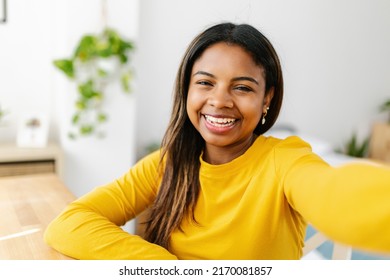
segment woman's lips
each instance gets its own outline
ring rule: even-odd
[[[203,115],[205,122],[206,127],[213,132],[221,133],[226,132],[232,129],[236,123],[238,119],[227,117],[221,116]]]

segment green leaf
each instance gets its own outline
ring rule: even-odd
[[[77,124],[79,122],[80,118],[80,114],[77,113],[73,115],[72,122],[73,124]]]
[[[356,134],[353,134],[351,139],[347,146],[347,151],[349,155],[353,155],[355,154],[356,146]]]
[[[92,35],[86,35],[81,38],[81,39],[74,53],[74,57],[80,59],[80,61],[84,62],[90,59],[93,59],[97,54],[97,46],[98,40],[96,36]]]
[[[80,134],[83,135],[87,135],[92,134],[93,130],[94,132],[94,127],[91,125],[84,125],[80,127]]]
[[[367,138],[363,141],[363,142],[359,150],[359,154],[358,152],[360,158],[366,157],[368,152],[369,146],[369,140],[371,139]]]
[[[357,140],[357,136],[356,133],[354,133],[349,141],[346,143],[345,148],[345,154],[349,155],[350,156],[362,158],[366,156],[368,151],[369,145],[369,138],[364,139],[363,143],[359,144]]]
[[[103,113],[99,113],[97,117],[97,121],[100,123],[102,123],[106,121],[107,121],[107,115]]]
[[[75,105],[76,109],[81,111],[86,109],[87,107],[86,100],[80,99],[76,101]]]
[[[93,80],[89,80],[83,84],[80,84],[78,88],[79,92],[82,96],[85,99],[89,100],[93,98],[96,98],[101,99],[102,95],[102,94],[94,89],[94,84]]]
[[[53,62],[54,66],[55,66],[70,78],[74,78],[74,69],[73,60],[67,59],[61,59],[57,60],[54,60]]]
[[[132,75],[131,71],[129,71],[125,73],[121,76],[121,83],[122,87],[125,92],[129,93],[131,92],[130,83],[132,79]]]
[[[380,111],[385,112],[385,111],[389,111],[390,113],[390,100],[387,101],[380,106]]]
[[[100,68],[97,70],[97,72],[99,77],[107,77],[108,73],[104,70]]]
[[[119,54],[118,56],[119,56],[120,63],[123,64],[127,63],[128,59],[127,55],[123,54]]]
[[[128,41],[121,40],[121,47],[122,51],[127,50],[125,51],[129,51],[135,48],[134,47],[134,46],[132,42]]]

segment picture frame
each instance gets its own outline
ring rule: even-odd
[[[0,0],[0,23],[5,23],[7,20],[7,0]]]
[[[20,116],[17,133],[17,146],[22,147],[37,148],[46,146],[48,141],[48,134],[49,124],[47,115],[39,112],[28,112]]]

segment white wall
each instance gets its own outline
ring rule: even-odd
[[[327,1],[319,0],[275,1],[259,0],[164,0],[142,0],[140,4],[140,15],[139,60],[137,64],[139,91],[137,106],[137,144],[140,149],[152,141],[160,140],[168,122],[170,112],[172,87],[180,59],[187,45],[196,34],[212,24],[224,21],[243,22],[251,24],[260,29],[273,43],[281,59],[284,70],[285,84],[285,97],[283,110],[278,123],[288,123],[294,125],[300,132],[320,137],[328,141],[337,147],[351,136],[352,131],[357,130],[362,134],[369,133],[370,122],[378,118],[377,106],[390,96],[390,51],[390,2],[385,0],[333,0]]]
[[[54,0],[21,0],[17,1],[8,1],[8,22],[0,27],[0,104],[8,108],[10,112],[7,119],[7,125],[0,128],[0,142],[15,141],[17,119],[25,111],[38,110],[47,112],[51,120],[50,140],[60,142],[65,154],[65,183],[76,196],[80,196],[95,187],[109,182],[126,172],[134,162],[135,156],[135,95],[124,95],[117,84],[107,88],[108,103],[106,108],[109,113],[109,122],[106,127],[107,137],[102,140],[87,138],[72,142],[67,136],[76,93],[76,86],[72,83],[51,64],[53,59],[71,56],[78,39],[87,32],[94,33],[102,30],[101,9],[101,1],[91,0]],[[136,41],[138,26],[138,0],[115,0],[108,3],[108,25],[116,29],[125,37]]]
[[[16,136],[16,129],[19,115],[24,111],[35,110],[43,111],[50,115],[52,110],[49,105],[53,102],[53,96],[50,89],[51,85],[49,78],[51,70],[51,65],[45,61],[50,61],[51,55],[51,48],[50,25],[48,24],[51,20],[50,12],[51,8],[50,0],[26,1],[8,1],[8,22],[5,24],[0,24],[0,105],[10,113],[7,116],[7,126],[0,127],[0,141],[14,141]]]

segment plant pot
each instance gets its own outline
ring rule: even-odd
[[[390,124],[384,123],[375,123],[372,128],[370,144],[369,155],[371,159],[377,160],[385,162],[390,162]]]

